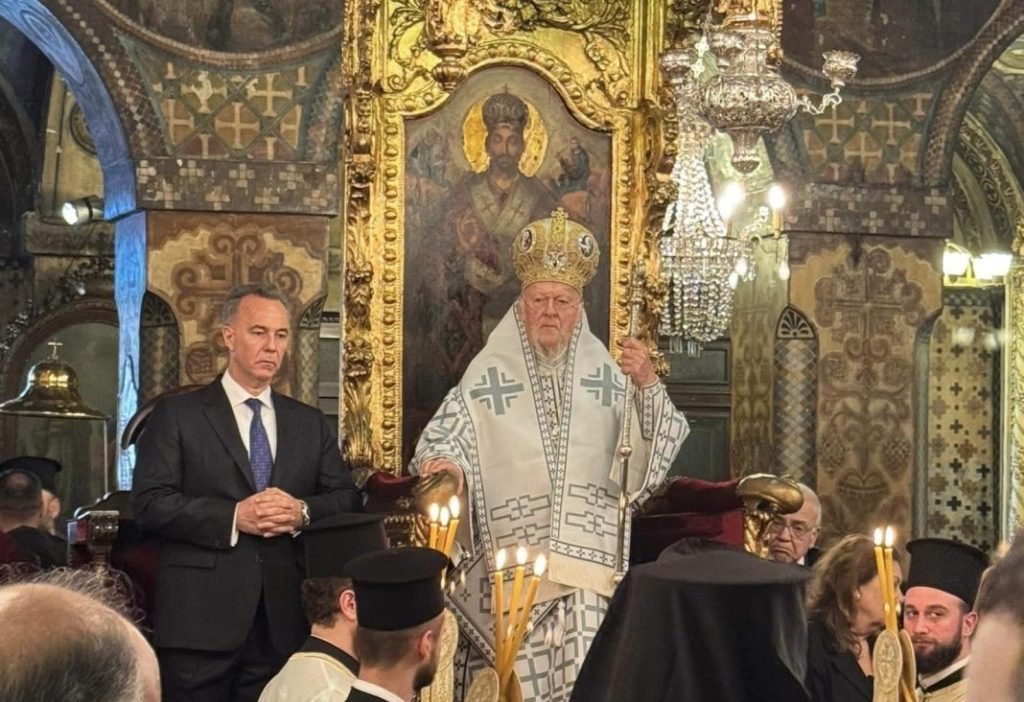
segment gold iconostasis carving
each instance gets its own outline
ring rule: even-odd
[[[507,245],[522,226],[560,206],[594,233],[603,254],[596,284],[585,299],[591,326],[601,338],[613,344],[626,332],[632,264],[646,259],[644,334],[649,337],[660,296],[654,245],[664,204],[672,193],[665,185],[670,162],[657,61],[661,48],[665,8],[639,0],[557,3],[544,0],[473,2],[447,0],[374,2],[360,0],[347,4],[344,75],[348,96],[344,136],[344,267],[343,431],[352,463],[399,473],[408,461],[419,432],[515,296],[519,285],[512,274]]]

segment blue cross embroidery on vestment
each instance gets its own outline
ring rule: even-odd
[[[616,380],[613,369],[606,363],[592,374],[588,375],[581,379],[581,386],[605,407],[609,407],[621,398],[624,391],[624,385]]]
[[[497,415],[504,415],[506,408],[510,406],[512,400],[519,396],[524,390],[524,385],[520,383],[514,383],[512,378],[507,377],[504,372],[499,373],[498,369],[492,366],[488,368],[486,374],[481,377],[480,382],[471,389],[469,394],[471,399],[475,400],[479,399],[485,406]]]

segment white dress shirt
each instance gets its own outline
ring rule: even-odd
[[[276,458],[277,438],[276,416],[272,400],[272,391],[269,385],[259,394],[254,396],[241,386],[231,376],[227,370],[222,377],[222,385],[230,403],[242,441],[247,453],[250,451],[250,428],[254,412],[245,402],[254,397],[259,400],[263,406],[261,410],[261,419],[268,437],[272,457]]]

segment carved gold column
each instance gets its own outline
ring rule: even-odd
[[[406,216],[405,210],[409,123],[442,113],[479,74],[496,69],[531,72],[522,80],[506,77],[487,90],[517,92],[529,81],[542,81],[552,93],[530,107],[547,120],[564,107],[576,125],[610,141],[608,163],[601,163],[608,185],[603,188],[610,215],[600,214],[609,239],[602,253],[611,270],[603,284],[611,291],[606,322],[612,344],[627,331],[630,273],[638,259],[647,262],[641,336],[651,334],[663,289],[658,279],[657,246],[663,208],[673,195],[667,176],[671,168],[671,145],[666,143],[665,110],[658,60],[664,45],[665,6],[643,0],[610,0],[604,3],[550,3],[455,0],[390,0],[354,0],[346,4],[343,70],[347,100],[342,149],[345,263],[342,431],[354,466],[401,472],[411,438],[403,435],[405,342]],[[447,135],[449,148],[463,147],[461,135]],[[563,128],[554,133],[567,140]]]
[[[1006,313],[1007,351],[1003,356],[1004,390],[1003,394],[1004,438],[1001,450],[1004,456],[1000,472],[1003,477],[999,487],[1003,494],[1004,513],[1001,518],[1000,536],[1007,540],[1024,528],[1024,268],[1020,264],[1019,258],[1024,252],[1024,226],[1018,226],[1013,246],[1014,252],[1018,258],[1007,280],[1007,309]]]

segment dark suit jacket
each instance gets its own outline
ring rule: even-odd
[[[142,529],[162,537],[154,613],[155,646],[227,652],[242,647],[263,594],[273,646],[286,656],[298,649],[308,631],[298,596],[304,569],[301,549],[292,535],[264,538],[240,533],[236,547],[229,544],[236,504],[256,492],[250,464],[229,402],[219,379],[203,389],[162,400],[155,408],[139,441],[132,496],[134,518]],[[276,455],[270,485],[308,503],[312,521],[343,511],[361,511],[361,500],[347,467],[343,466],[335,436],[322,412],[275,392],[273,396],[278,436]]]
[[[871,702],[873,695],[873,678],[864,674],[852,653],[838,650],[838,645],[824,624],[812,618],[808,625],[808,662],[806,687],[810,695],[811,702]]]
[[[21,526],[8,532],[8,536],[24,551],[37,559],[40,566],[45,569],[67,566],[67,544],[49,533],[33,527]]]

